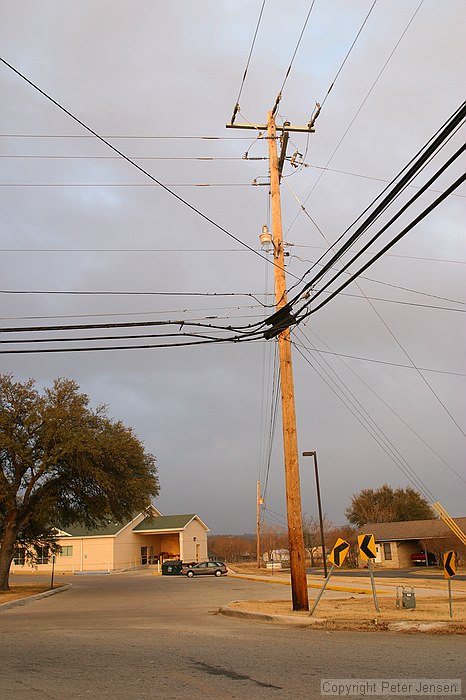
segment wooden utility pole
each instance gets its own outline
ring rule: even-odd
[[[291,349],[289,327],[278,335],[281,387],[286,493],[293,610],[309,610],[302,517],[297,436]],[[274,262],[276,305],[278,311],[287,304],[280,194],[280,176],[277,150],[275,121],[273,113],[268,112],[268,136],[273,243],[274,247]]]
[[[260,533],[260,507],[262,503],[262,499],[260,493],[260,487],[261,485],[259,480],[257,483],[257,493],[256,516],[256,531],[257,553],[257,567],[260,568],[261,566],[261,556]]]
[[[282,402],[282,413],[287,513],[293,610],[309,610],[302,517],[300,482],[292,365],[289,324],[286,323],[287,309],[282,317],[277,320],[277,325],[267,337],[278,337]],[[309,133],[314,131],[313,120],[305,127],[293,127],[287,122],[277,128],[273,110],[268,115],[267,125],[251,124],[236,125],[233,118],[226,128],[250,128],[260,131],[267,130],[268,135],[272,226],[274,253],[275,289],[277,314],[287,303],[280,196],[280,187],[281,169],[285,160],[288,132],[300,132]],[[283,133],[282,151],[279,159],[277,154],[276,135],[277,130]],[[278,334],[279,327],[284,329]]]

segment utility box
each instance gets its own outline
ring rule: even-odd
[[[402,586],[396,586],[396,608],[416,609],[416,601],[414,588],[412,587],[409,589]]]
[[[162,564],[162,575],[181,575],[182,571],[182,562],[177,560],[168,560]]]

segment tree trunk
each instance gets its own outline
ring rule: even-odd
[[[7,520],[4,531],[2,540],[0,546],[0,591],[9,591],[9,577],[11,564],[15,553],[15,546],[18,534],[18,527],[16,521],[9,521]]]

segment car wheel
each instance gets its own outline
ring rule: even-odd
[[[215,576],[220,577],[222,574],[223,573],[219,570],[216,570],[215,572]]]
[[[194,572],[192,571],[188,571],[187,573],[187,577],[193,578],[192,577],[194,576]]]

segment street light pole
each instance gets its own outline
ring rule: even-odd
[[[324,572],[324,577],[327,578],[327,567],[324,536],[323,520],[321,503],[320,488],[318,472],[317,457],[316,451],[310,451],[308,452],[303,452],[303,456],[313,456],[314,460],[316,486],[319,517],[321,538],[322,554],[323,558]]]

